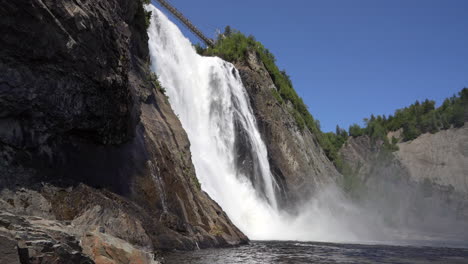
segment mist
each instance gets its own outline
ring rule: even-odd
[[[445,200],[442,192],[434,191],[432,196],[423,189],[386,169],[384,176],[376,173],[365,179],[361,179],[362,184],[357,197],[343,191],[341,181],[317,187],[311,198],[305,198],[293,208],[282,208],[278,206],[276,194],[279,187],[271,172],[266,147],[259,132],[248,96],[237,69],[230,63],[216,57],[204,57],[197,54],[190,42],[166,16],[153,6],[147,6],[152,13],[151,25],[148,31],[152,68],[167,91],[168,99],[186,131],[191,143],[192,160],[202,187],[225,211],[234,224],[252,240],[285,240],[351,243],[372,243],[429,245],[436,243],[455,245],[466,243],[462,230],[468,230],[466,225],[457,213],[457,206]]]

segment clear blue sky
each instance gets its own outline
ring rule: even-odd
[[[409,105],[417,100],[432,99],[439,105],[443,99],[456,93],[468,85],[468,0],[291,0],[287,1],[271,0],[169,0],[208,36],[214,37],[216,28],[223,30],[227,24],[245,33],[253,35],[275,54],[279,67],[287,70],[299,95],[303,98],[313,116],[320,121],[323,131],[334,131],[337,124],[345,128],[354,123],[362,124],[362,119],[373,114],[393,114],[394,110]],[[184,30],[185,34],[194,41],[198,41],[191,34]]]

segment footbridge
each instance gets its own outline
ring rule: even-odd
[[[208,46],[213,47],[215,43],[213,40],[205,36],[196,26],[191,23],[189,19],[188,19],[180,12],[168,2],[165,0],[155,0],[158,2],[166,9],[170,12],[179,20],[194,34]]]

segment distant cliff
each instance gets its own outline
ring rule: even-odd
[[[413,140],[396,144],[399,150],[391,151],[385,148],[383,141],[374,141],[367,135],[349,138],[340,151],[343,161],[346,165],[344,180],[345,189],[356,199],[372,205],[375,210],[380,211],[395,223],[410,225],[420,228],[427,224],[427,228],[435,232],[434,227],[439,228],[444,225],[453,232],[457,228],[449,228],[449,224],[445,224],[444,220],[448,220],[452,224],[468,224],[468,122],[462,127],[443,130],[434,134],[426,133]],[[388,136],[401,140],[401,131],[389,133]]]
[[[398,144],[399,150],[394,153],[397,160],[399,160],[404,167],[407,168],[411,179],[417,182],[422,183],[428,181],[468,196],[468,122],[463,127],[444,130],[434,134],[424,134],[411,141]]]
[[[124,241],[116,246],[125,249],[128,242],[133,247],[151,252],[160,249],[190,249],[246,243],[247,239],[230,221],[221,208],[200,189],[191,160],[189,141],[179,121],[173,112],[154,75],[150,74],[146,27],[149,14],[145,12],[140,1],[118,0],[84,2],[80,1],[21,0],[2,3],[0,7],[0,27],[2,34],[0,41],[0,157],[0,208],[3,218],[11,220],[0,221],[10,232],[0,231],[0,238],[27,248],[25,257],[33,261],[42,256],[25,241],[14,241],[15,234],[35,221],[16,219],[19,215],[39,217],[48,221],[56,221],[65,234],[70,234],[81,240],[80,248],[67,248],[71,252],[75,250],[99,252],[96,240],[83,238],[88,233],[114,241]],[[47,225],[40,225],[38,229],[53,233]],[[91,258],[115,258],[97,254]],[[32,241],[40,238],[23,237]]]
[[[426,133],[410,141],[397,143],[398,150],[394,151],[385,150],[383,146],[383,142],[373,142],[369,136],[350,137],[340,150],[342,156],[345,163],[349,166],[351,171],[361,179],[365,181],[372,177],[379,177],[375,172],[387,167],[392,169],[388,173],[392,173],[398,176],[404,176],[416,183],[424,184],[428,182],[451,191],[466,195],[468,195],[468,122],[462,128],[452,128],[440,131],[434,134]],[[392,133],[387,136],[400,139],[401,133]]]

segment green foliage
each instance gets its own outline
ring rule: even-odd
[[[144,10],[145,25],[146,29],[150,26],[151,19],[152,13],[153,12]],[[151,4],[151,0],[142,0],[142,3],[146,5],[147,5]]]
[[[248,38],[240,32],[236,31],[232,31],[229,26],[228,26],[223,34],[219,37],[215,46],[211,48],[205,49],[204,55],[212,56],[216,55],[228,61],[235,62],[244,59],[248,49],[255,46],[257,43],[253,40]]]
[[[339,167],[341,160],[338,153],[341,147],[347,140],[349,136],[347,131],[337,126],[336,129],[335,133],[332,132],[324,133],[321,132],[321,139],[319,139],[319,142],[324,150],[328,158],[335,163],[336,166]]]
[[[353,137],[356,137],[364,135],[364,131],[358,124],[354,124],[349,127],[349,135]]]
[[[157,75],[153,72],[152,71],[149,75],[150,81],[153,85],[153,86],[164,94],[166,94],[166,90],[161,84],[159,80]]]
[[[205,53],[205,48],[199,43],[197,43],[193,45],[195,49],[198,54],[203,55],[204,51]]]
[[[374,117],[373,114],[370,119],[365,119],[366,127],[362,129],[357,125],[350,126],[350,136],[358,136],[362,134],[360,130],[373,139],[386,139],[387,132],[403,129],[402,140],[407,141],[412,140],[424,133],[434,133],[452,127],[462,127],[468,119],[468,88],[464,88],[458,94],[458,96],[453,96],[445,100],[439,108],[435,108],[435,102],[427,99],[421,103],[418,101],[408,107],[396,110],[394,115],[387,118],[383,116]],[[392,143],[396,143],[396,140],[392,141]]]
[[[447,129],[451,127],[461,127],[468,119],[468,88],[464,88],[457,95],[447,99],[439,108],[435,108],[435,101],[427,100],[421,103],[417,101],[408,107],[396,110],[394,116],[372,116],[364,119],[366,127],[362,128],[358,125],[354,124],[349,127],[349,136],[356,137],[364,135],[369,136],[374,144],[381,144],[382,147],[379,152],[379,161],[384,162],[391,161],[391,153],[398,150],[398,139],[393,136],[390,141],[387,136],[388,132],[402,129],[402,141],[413,140],[423,133],[434,133],[442,129]],[[346,136],[338,126],[336,133],[326,133],[328,140],[331,144],[324,147],[326,152],[328,147],[328,155],[333,160],[337,168],[344,175],[343,184],[344,189],[354,194],[361,184],[355,173],[351,171],[349,165],[343,162],[339,156],[334,152],[339,150],[346,141],[342,139]]]
[[[145,25],[146,29],[148,29],[151,23],[151,21],[152,11],[146,11],[145,9],[144,13],[145,17],[144,16],[145,20]]]
[[[224,35],[227,37],[231,36],[232,32],[232,30],[230,26],[229,25],[225,27]]]
[[[153,12],[145,10],[144,5],[150,4],[152,2],[149,0],[141,0],[140,4],[136,13],[135,18],[137,22],[137,28],[146,34],[147,30],[150,25],[152,13]]]

